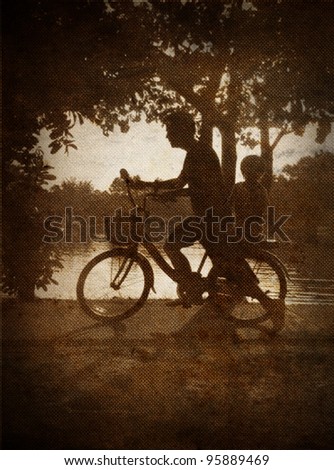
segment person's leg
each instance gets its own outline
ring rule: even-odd
[[[222,308],[228,308],[231,304],[238,299],[238,295],[252,297],[258,300],[263,307],[270,312],[273,324],[273,332],[277,332],[284,327],[285,311],[285,302],[281,299],[271,299],[260,287],[257,277],[245,259],[249,253],[249,247],[243,245],[243,244],[231,246],[223,243],[220,247],[219,252],[215,251],[211,257],[212,261],[218,265],[220,271],[226,279],[227,283],[225,291],[216,299]]]
[[[240,277],[240,284],[244,290],[250,296],[258,300],[265,310],[271,313],[271,317],[273,325],[273,329],[272,332],[280,331],[284,326],[285,320],[285,301],[282,299],[271,299],[260,287],[257,277],[246,261],[247,255],[252,256],[257,250],[257,246],[250,244],[240,244],[239,254],[243,258],[239,265],[242,270],[242,274]]]
[[[181,224],[180,224],[175,227],[174,231],[169,234],[167,241],[164,246],[164,250],[170,259],[178,275],[178,282],[180,291],[183,293],[180,298],[170,302],[168,305],[171,306],[183,305],[185,307],[189,307],[193,304],[200,304],[203,302],[202,295],[202,284],[201,275],[195,272],[192,272],[191,266],[188,259],[181,251],[182,248],[192,246],[197,240],[195,236],[191,239],[187,238],[186,242],[183,237],[185,233]]]
[[[272,299],[264,292],[262,290],[257,283],[251,282],[244,285],[245,292],[250,296],[258,300],[265,310],[270,313],[273,325],[273,332],[279,331],[284,327],[285,321],[285,301],[282,299]]]
[[[167,240],[164,246],[164,250],[168,256],[171,261],[173,266],[180,276],[179,282],[183,282],[187,280],[191,274],[192,270],[189,261],[185,255],[181,251],[182,248],[193,245],[194,241],[186,243],[183,239],[184,232],[182,224],[177,224],[174,229],[168,236]]]

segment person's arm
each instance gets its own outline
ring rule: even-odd
[[[136,181],[130,180],[130,186],[135,189],[153,188],[155,191],[167,189],[165,190],[175,190],[180,191],[187,183],[187,182],[184,176],[184,172],[183,170],[177,178],[161,181],[157,179],[153,182],[148,182],[140,180]]]
[[[175,201],[177,197],[182,197],[189,196],[189,192],[188,188],[182,188],[180,189],[176,189],[164,191],[161,193],[157,194],[157,200],[164,201],[162,202],[171,201]]]
[[[175,190],[179,188],[180,188],[180,183],[179,178],[173,178],[175,179],[163,180],[165,181],[156,180],[153,184],[154,189],[159,190],[165,190],[163,189],[170,190]]]
[[[162,181],[158,180],[151,182],[139,180],[137,181],[130,180],[129,184],[131,188],[135,189],[139,189],[151,188],[155,191],[157,191],[161,189],[175,189],[179,187],[178,181],[178,177],[173,179],[167,180]]]
[[[129,183],[130,187],[134,189],[138,189],[153,188],[155,182],[146,182],[146,181],[129,179]]]
[[[178,191],[182,190],[182,189],[187,183],[186,179],[184,175],[184,171],[182,171],[178,177],[173,179],[161,181],[157,180],[153,183],[156,190],[162,189],[160,190],[162,190],[166,189]]]

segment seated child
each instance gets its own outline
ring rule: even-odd
[[[259,217],[265,220],[268,203],[268,194],[266,189],[261,183],[261,179],[265,171],[265,162],[262,157],[255,155],[248,155],[242,161],[240,167],[244,181],[235,184],[230,198],[231,205],[236,219],[236,226],[244,229],[243,235],[245,241],[259,241],[264,239],[263,232],[263,222],[261,225]]]
[[[268,205],[268,194],[266,189],[261,183],[261,179],[265,172],[265,162],[262,157],[255,155],[248,155],[242,160],[240,168],[245,181],[235,184],[230,199],[230,204],[234,213],[236,221],[236,227],[243,227],[243,241],[254,242],[265,240],[263,233],[264,224]],[[243,244],[239,245],[238,254],[236,260],[240,256],[238,263],[239,272],[233,265],[229,279],[236,275],[236,283],[228,282],[222,287],[226,290],[218,293],[215,303],[224,309],[229,308],[233,308],[234,302],[238,303],[238,293],[240,296],[240,286],[247,287],[248,291],[252,297],[257,298],[263,307],[271,311],[273,327],[271,331],[259,326],[259,329],[267,332],[274,333],[281,330],[284,325],[284,319],[285,305],[284,300],[278,299],[270,299],[259,287],[253,273],[246,262],[242,260],[243,256],[248,254],[251,245]],[[229,265],[227,264],[225,268],[227,273]]]

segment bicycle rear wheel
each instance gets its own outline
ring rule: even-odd
[[[91,260],[81,272],[77,285],[77,297],[83,310],[91,317],[107,323],[111,323],[125,319],[137,312],[145,302],[148,296],[150,289],[153,285],[153,273],[150,265],[146,258],[136,252],[134,253],[125,248],[116,248],[116,249],[102,253]]]
[[[271,253],[259,250],[257,253],[245,258],[245,260],[257,278],[258,285],[263,292],[271,299],[285,299],[287,292],[287,284],[285,272],[281,265]],[[264,308],[259,301],[255,298],[247,296],[247,292],[242,292],[242,287],[235,286],[232,290],[232,296],[234,289],[235,299],[231,299],[231,307],[227,309],[227,316],[238,326],[254,326],[267,320],[271,317],[271,312]],[[213,287],[214,294],[219,294],[219,291],[226,293],[226,283],[228,283],[223,271],[215,267],[212,270],[210,283]]]

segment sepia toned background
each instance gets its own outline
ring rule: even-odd
[[[99,449],[308,448],[331,448],[333,431],[334,193],[334,5],[331,1],[255,0],[205,1],[17,0],[3,4],[3,147],[2,151],[3,205],[3,295],[3,448]],[[250,152],[263,156],[267,166],[264,181],[270,189],[270,201],[279,214],[291,215],[286,227],[291,241],[277,249],[289,272],[286,327],[275,339],[251,331],[235,332],[224,319],[216,318],[208,306],[169,310],[165,300],[176,297],[175,285],[154,265],[157,294],[151,294],[150,302],[132,318],[114,328],[94,323],[77,305],[75,288],[80,271],[93,256],[110,248],[110,242],[80,242],[79,231],[75,226],[73,243],[44,243],[44,220],[51,215],[64,216],[65,207],[72,207],[75,215],[97,217],[99,234],[103,232],[102,216],[112,215],[118,207],[129,208],[124,184],[118,175],[121,167],[144,180],[165,179],[179,175],[186,152],[170,148],[161,119],[168,111],[181,108],[190,111],[196,120],[199,138],[211,144],[218,154],[227,191],[240,179],[239,161]],[[189,201],[182,200],[166,205],[152,202],[151,211],[164,217],[189,214]],[[198,245],[187,252],[194,267],[203,253]]]

